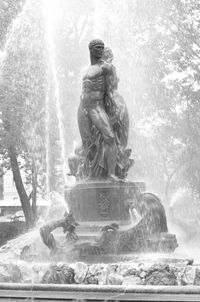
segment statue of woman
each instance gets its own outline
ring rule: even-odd
[[[111,49],[107,47],[104,50],[104,51],[102,59],[106,62],[112,65],[112,73],[110,73],[107,77],[106,82],[107,86],[105,98],[105,108],[109,115],[111,120],[115,120],[114,127],[115,132],[117,135],[117,139],[120,145],[124,148],[127,146],[128,141],[129,121],[129,117],[127,107],[123,98],[117,91],[118,87],[119,79],[117,76],[116,69],[114,65],[112,63],[114,57]]]

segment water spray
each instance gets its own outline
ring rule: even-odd
[[[65,155],[65,141],[63,128],[62,121],[62,116],[60,100],[60,91],[57,73],[56,62],[56,53],[54,44],[54,40],[53,33],[51,25],[52,25],[52,18],[51,14],[45,14],[47,45],[49,53],[50,71],[53,78],[54,86],[55,90],[55,94],[56,112],[58,120],[59,138],[61,145],[61,162],[62,176],[64,181],[64,185],[66,188],[67,182],[67,165]],[[47,148],[47,177],[48,179],[49,171],[48,167],[49,155],[49,137],[48,133],[49,133],[48,129],[49,117],[49,94],[47,93],[46,101],[47,119],[47,142],[46,140]],[[45,12],[49,12],[49,4],[48,2],[44,0],[43,3],[43,8]],[[63,199],[63,203],[67,212],[69,212],[69,210],[67,206],[65,201]],[[47,178],[47,185],[48,193],[50,193],[49,181]]]

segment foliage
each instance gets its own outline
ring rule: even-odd
[[[2,153],[6,158],[11,147],[16,154],[16,156],[20,156],[21,165],[27,173],[27,180],[32,186],[32,190],[36,192],[36,187],[38,187],[39,178],[38,175],[44,174],[45,164],[45,102],[46,80],[46,58],[43,20],[38,13],[38,7],[36,2],[34,3],[28,2],[19,16],[19,20],[14,25],[10,34],[9,41],[5,50],[5,57],[3,57],[1,95],[0,104],[2,115],[3,126],[1,138],[2,147],[1,149]],[[28,203],[29,199],[25,202]]]
[[[0,23],[0,48],[4,45],[9,28],[12,22],[20,11],[25,1],[26,0],[1,0],[0,5],[0,16],[1,14]]]

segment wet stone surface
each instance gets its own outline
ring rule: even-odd
[[[0,263],[0,282],[17,283],[25,283],[58,284],[88,284],[128,286],[135,285],[159,285],[163,286],[190,285],[200,285],[200,266],[196,265],[186,265],[181,264],[177,265],[173,264],[168,264],[134,263],[130,261],[128,262],[112,264],[92,264],[90,265],[83,262],[79,262],[72,264],[63,263],[45,264],[32,264],[22,261],[16,264],[10,263]]]

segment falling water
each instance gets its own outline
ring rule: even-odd
[[[56,112],[58,120],[59,138],[61,146],[61,163],[62,175],[64,182],[64,186],[68,185],[67,184],[67,166],[65,156],[65,142],[63,130],[62,120],[62,116],[60,100],[60,92],[58,79],[57,75],[56,60],[56,54],[54,45],[53,36],[51,25],[51,21],[52,21],[49,15],[45,15],[46,29],[46,34],[47,42],[49,53],[49,62],[51,70],[50,69],[54,84],[55,94]],[[49,105],[49,94],[47,93],[46,103],[47,115],[47,124],[49,121],[48,111]],[[48,125],[47,128],[47,164],[48,162],[49,150]],[[44,8],[46,12],[46,8],[50,4],[45,1],[44,2]],[[47,166],[47,174],[49,173],[48,168]]]
[[[68,183],[67,172],[67,165],[65,155],[65,142],[62,121],[62,116],[60,100],[60,90],[57,73],[56,62],[56,53],[54,44],[54,40],[52,26],[52,18],[51,14],[45,14],[46,30],[46,35],[49,54],[50,71],[53,79],[55,92],[56,112],[58,120],[59,138],[61,146],[61,153],[60,151],[61,162],[62,178],[63,176],[64,185],[63,192]],[[46,154],[47,160],[47,191],[50,197],[49,175],[50,171],[49,170],[49,150],[50,146],[49,137],[49,131],[48,127],[49,123],[49,99],[50,95],[49,92],[50,86],[47,93],[46,100],[46,106],[47,138],[46,144],[47,146],[47,156]],[[69,212],[68,206],[64,198],[64,193],[59,200],[61,201],[66,211]],[[44,0],[43,6],[46,12],[49,12],[49,5],[51,4]]]
[[[49,96],[47,91],[45,102],[46,118],[46,191],[47,197],[48,199],[50,195],[50,191],[49,174],[50,174],[49,170],[49,148],[50,144],[49,139],[49,109],[48,111],[49,105]]]

